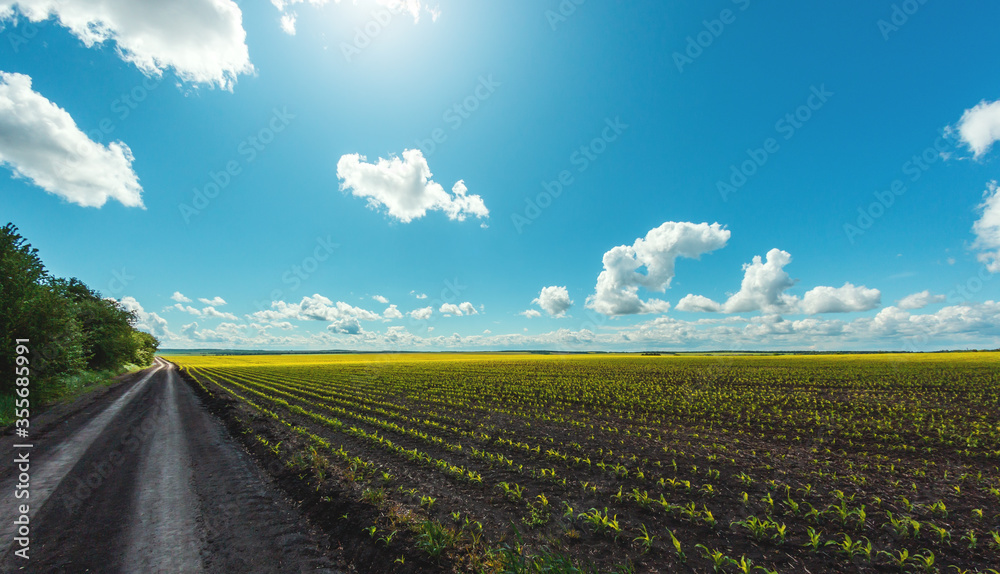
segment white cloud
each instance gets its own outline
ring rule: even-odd
[[[355,197],[367,198],[369,208],[376,209],[385,207],[389,215],[404,223],[423,217],[427,211],[442,211],[452,220],[462,221],[469,215],[484,219],[490,215],[480,195],[467,195],[467,189],[463,181],[457,181],[450,194],[440,185],[430,179],[432,174],[420,149],[404,150],[402,159],[395,157],[384,159],[380,158],[377,163],[367,163],[366,157],[355,154],[348,154],[341,157],[337,166],[337,175],[342,182],[340,187],[342,191],[350,190]]]
[[[422,320],[427,320],[432,316],[433,312],[433,308],[430,306],[418,309],[409,312],[408,314],[414,319],[424,321]]]
[[[18,0],[14,2],[0,0],[0,15],[12,16],[14,7],[31,21],[38,22],[54,16],[88,47],[107,42],[115,42],[119,57],[133,64],[146,75],[157,77],[170,68],[183,81],[231,90],[238,75],[252,73],[240,7],[231,0],[57,0]]]
[[[268,323],[278,323],[291,319],[302,321],[324,321],[330,323],[326,328],[332,332],[353,335],[362,334],[361,321],[376,321],[383,318],[376,313],[339,301],[334,304],[330,299],[318,294],[304,297],[299,303],[289,303],[282,301],[273,301],[270,310],[258,311],[248,316],[253,320]]]
[[[184,295],[178,291],[175,291],[173,295],[169,298],[179,303],[190,303],[192,300]]]
[[[432,21],[436,21],[440,15],[440,11],[437,6],[432,7],[419,0],[377,0],[377,4],[383,6],[394,15],[407,14],[413,18],[414,22],[418,22],[421,14],[425,12],[430,14]],[[282,29],[289,33],[294,35],[294,23],[295,13],[288,9],[297,4],[309,4],[317,7],[321,7],[329,3],[329,0],[271,0],[272,4],[282,13]],[[284,18],[290,14],[293,20],[292,31],[285,30]],[[338,5],[341,0],[334,0]],[[375,11],[370,16],[376,17]],[[354,0],[353,4],[357,4],[357,0]]]
[[[519,314],[524,316],[529,319],[536,318],[541,316],[541,312],[535,309],[529,309],[519,313]]]
[[[127,311],[133,312],[136,318],[135,327],[140,330],[151,334],[161,340],[172,337],[172,335],[169,330],[167,321],[154,312],[146,312],[136,299],[130,296],[125,296],[120,301],[121,306]]]
[[[698,258],[703,254],[725,247],[731,232],[714,223],[666,222],[647,233],[645,238],[637,239],[632,246],[618,246],[605,253],[603,260],[604,269],[599,275],[594,295],[587,298],[586,306],[600,313],[612,316],[664,312],[670,307],[667,302],[656,299],[645,301],[639,299],[637,290],[640,286],[650,291],[662,292],[669,287],[674,274],[675,260],[679,257]],[[643,274],[638,271],[643,266],[648,273]]]
[[[874,318],[855,321],[852,325],[852,330],[870,336],[887,336],[913,339],[926,345],[936,345],[935,340],[948,335],[962,334],[977,335],[981,337],[996,336],[1000,330],[1000,302],[987,301],[983,303],[959,305],[945,307],[934,313],[926,314],[913,314],[895,307],[885,307]]]
[[[973,231],[976,237],[972,247],[980,251],[977,255],[977,259],[984,264],[989,271],[993,273],[1000,272],[1000,188],[995,180],[989,183],[984,194],[984,202],[979,205],[980,217],[973,225]]]
[[[362,333],[362,329],[358,317],[343,317],[343,318],[331,321],[327,328],[327,329],[336,333],[355,335]]]
[[[422,10],[431,14],[433,21],[436,21],[440,14],[440,12],[437,7],[433,8],[427,6],[420,0],[379,0],[379,3],[386,6],[391,10],[398,12],[404,12],[408,13],[413,17],[415,22],[418,21]]]
[[[294,36],[296,33],[296,21],[297,15],[293,12],[281,14],[280,21],[280,27],[285,33]]]
[[[791,254],[776,248],[770,250],[766,255],[766,261],[762,261],[761,256],[755,256],[752,262],[743,265],[744,275],[740,291],[730,297],[722,306],[724,312],[731,313],[761,310],[768,313],[790,311],[796,303],[796,298],[783,292],[795,284],[783,267],[791,262]]]
[[[181,329],[181,334],[185,337],[192,339],[198,339],[198,332],[197,330],[199,326],[197,322],[192,322],[192,323],[183,325]]]
[[[429,298],[426,294],[422,293],[416,293],[415,291],[411,291],[410,294],[414,295],[416,299],[421,300]]]
[[[933,295],[927,290],[912,294],[900,299],[897,303],[898,308],[906,310],[916,310],[921,309],[931,304],[946,301],[945,295]]]
[[[1000,139],[1000,100],[988,103],[984,100],[973,108],[966,110],[956,126],[960,138],[978,158],[988,152],[994,143]]]
[[[805,293],[800,305],[801,312],[808,314],[837,313],[867,311],[877,308],[881,305],[881,294],[879,290],[854,285],[846,282],[842,287],[838,288],[823,286],[818,286]]]
[[[793,313],[815,314],[864,311],[876,308],[881,304],[881,294],[878,290],[846,283],[841,287],[818,286],[805,293],[802,299],[785,293],[796,283],[783,268],[793,260],[788,252],[776,248],[770,250],[763,260],[759,255],[743,266],[744,274],[740,290],[721,304],[703,296],[690,294],[684,297],[677,305],[678,310],[692,312],[713,312],[736,313],[760,311],[766,314]]]
[[[397,305],[393,304],[388,307],[383,313],[383,317],[390,320],[395,319],[400,319],[405,316],[398,310]]]
[[[573,302],[570,298],[567,288],[564,286],[548,286],[542,288],[538,297],[533,300],[531,304],[536,304],[551,316],[556,317],[563,317],[568,309],[572,306]]]
[[[208,318],[213,318],[224,319],[232,321],[238,320],[234,314],[226,312],[221,312],[212,307],[213,306],[208,306],[201,310],[201,315]]]
[[[675,308],[680,311],[691,312],[720,312],[722,309],[722,305],[706,297],[699,295],[688,294],[679,301]]]
[[[214,306],[207,306],[200,310],[188,305],[177,303],[172,306],[165,309],[165,311],[173,309],[196,316],[201,317],[219,319],[223,319],[231,321],[237,321],[237,316],[231,313],[218,311]]]
[[[197,316],[201,316],[201,311],[191,306],[187,306],[180,303],[177,303],[171,307],[164,310],[174,309]]]
[[[381,295],[373,295],[372,299],[380,303],[384,304],[388,304],[389,300],[385,297]]]
[[[218,296],[211,299],[203,298],[199,298],[200,302],[206,305],[213,306],[223,306],[227,304],[225,300]]]
[[[786,349],[853,350],[891,349],[928,351],[943,348],[1000,348],[1000,303],[988,301],[946,307],[934,313],[912,314],[896,307],[888,307],[874,317],[863,317],[848,321],[814,316],[792,321],[772,313],[752,317],[728,316],[688,321],[662,316],[639,324],[593,331],[563,329],[543,334],[509,333],[460,336],[455,334],[435,336],[429,327],[425,336],[413,335],[400,325],[389,326],[382,332],[361,330],[359,323],[348,320],[317,333],[307,332],[286,322],[243,325],[224,323],[212,330],[200,330],[196,322],[186,326],[181,338],[169,338],[177,347],[196,342],[207,347],[242,348],[328,349],[333,347],[358,349],[467,350],[490,350],[536,348],[576,350],[620,350],[677,349],[708,350],[719,349],[774,350]],[[267,332],[272,329],[285,329],[277,336]]]
[[[439,312],[446,315],[460,316],[467,315],[476,315],[478,313],[474,306],[469,302],[464,302],[458,305],[450,303],[443,303],[439,309]]]
[[[93,141],[80,130],[70,115],[55,104],[31,89],[31,77],[21,74],[0,72],[0,163],[9,166],[17,177],[29,179],[35,185],[70,202],[86,207],[102,207],[110,197],[128,207],[143,207],[141,195],[143,190],[132,167],[133,158],[130,148],[122,142],[111,142],[106,146]],[[0,15],[4,7],[0,4]]]

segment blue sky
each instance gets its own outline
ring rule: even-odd
[[[409,0],[246,2],[190,0],[169,11],[155,1],[0,0],[0,160],[0,219],[17,224],[55,275],[74,276],[137,311],[141,325],[161,338],[164,347],[417,349],[932,349],[1000,346],[1000,200],[996,188],[1000,109],[996,56],[985,49],[1000,9],[983,3],[958,6],[932,1],[813,4],[723,0],[693,6],[674,2],[521,1],[497,3]]]

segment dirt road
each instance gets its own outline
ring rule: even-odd
[[[30,439],[29,560],[13,555],[17,506],[26,502],[13,498],[18,477],[12,461],[15,442],[25,442],[10,436],[0,437],[0,450],[5,461],[0,467],[0,491],[4,505],[0,525],[0,569],[4,572],[84,572],[175,573],[218,572],[263,573],[336,572],[323,536],[311,531],[307,523],[202,404],[170,363],[158,359],[154,366],[107,392],[32,418]]]

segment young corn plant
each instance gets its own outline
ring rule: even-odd
[[[602,512],[595,508],[593,508],[588,512],[581,513],[578,518],[591,525],[596,533],[602,534],[606,532],[613,533],[616,538],[621,532],[621,527],[617,520],[617,515],[609,517],[607,508]]]
[[[822,544],[821,543],[821,534],[811,527],[807,527],[807,533],[808,541],[801,546],[808,548],[812,552],[817,552]]]
[[[788,508],[790,512],[794,515],[798,515],[800,511],[801,505],[790,497],[790,495],[786,495],[787,497],[784,503]]]
[[[836,552],[842,554],[851,560],[860,555],[867,556],[870,562],[872,550],[871,542],[864,538],[856,540],[852,540],[850,536],[845,533],[841,541],[830,541],[826,542],[826,546],[833,546]],[[866,543],[862,543],[863,539]]]
[[[963,535],[962,540],[967,542],[967,548],[971,550],[976,548],[978,544],[978,538],[974,529],[969,529],[965,535]]]
[[[938,537],[939,543],[942,545],[947,544],[946,543],[950,545],[951,535],[950,531],[945,528],[936,525],[928,522],[927,527],[935,533]]]
[[[456,542],[456,537],[455,533],[437,522],[428,520],[419,524],[416,546],[433,558],[439,557],[445,550]]]
[[[512,501],[520,501],[523,497],[525,488],[518,485],[515,483],[501,482],[497,485],[503,492],[506,497]]]
[[[642,549],[642,554],[648,553],[652,546],[655,536],[651,536],[644,523],[640,525],[641,534],[633,539]]]
[[[772,537],[779,545],[783,544],[786,540],[787,534],[787,528],[784,523],[780,524],[774,523],[774,527],[775,533]]]
[[[890,511],[886,511],[886,515],[889,521],[885,524],[890,526],[898,538],[904,538],[909,535],[910,529],[909,519],[905,518],[895,518]]]
[[[937,572],[937,569],[935,565],[935,556],[933,552],[925,549],[926,554],[915,554],[913,557],[913,562],[926,573],[930,573]]]
[[[761,520],[755,516],[751,516],[741,521],[735,521],[730,524],[733,525],[740,526],[748,530],[757,541],[763,541],[769,538],[769,531],[771,528],[771,522],[767,520]]]
[[[942,518],[947,518],[948,512],[946,506],[944,502],[940,500],[928,506],[927,508],[931,513],[938,514]]]
[[[686,562],[686,556],[682,549],[681,543],[674,534],[672,530],[666,529],[669,535],[677,557],[679,561],[683,563]]]
[[[911,558],[908,550],[903,549],[898,551],[894,554],[887,551],[880,551],[877,556],[885,556],[890,564],[899,568],[900,572],[903,572],[906,568]]]
[[[731,559],[719,550],[711,550],[703,544],[697,544],[696,547],[702,549],[704,557],[712,564],[714,572],[722,572],[730,563]]]
[[[755,569],[752,560],[748,559],[744,556],[741,556],[740,560],[730,559],[730,564],[735,568],[736,572],[744,574],[749,574]]]
[[[702,520],[706,525],[713,529],[717,526],[717,521],[713,514],[707,507],[703,505],[703,509]]]

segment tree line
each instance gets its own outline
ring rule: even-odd
[[[88,372],[117,373],[128,365],[149,366],[160,343],[156,338],[135,328],[136,316],[114,299],[106,298],[76,278],[65,279],[52,276],[46,269],[36,249],[31,246],[11,222],[0,230],[0,333],[3,339],[0,345],[0,396],[14,395],[16,367],[15,339],[29,339],[30,387],[36,402],[57,398],[65,392],[67,383],[72,377]]]

